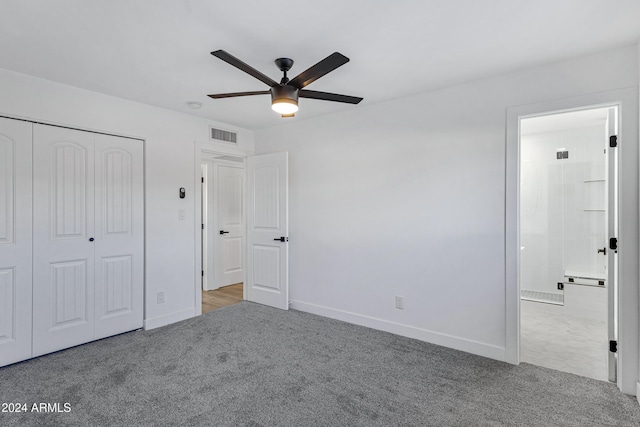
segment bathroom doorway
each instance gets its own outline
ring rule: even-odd
[[[602,380],[616,381],[615,353],[611,351],[610,341],[616,341],[617,333],[616,312],[616,243],[608,238],[617,235],[617,163],[615,145],[618,123],[618,106],[599,106],[591,108],[538,115],[521,119],[520,126],[520,361]]]

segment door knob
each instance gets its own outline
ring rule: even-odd
[[[278,237],[280,238],[275,238],[272,240],[277,241],[284,242],[288,241],[288,237]]]
[[[606,247],[605,247],[601,249],[599,249],[598,248],[597,253],[603,253],[601,254],[606,255]]]
[[[90,242],[93,242],[94,240],[93,236],[92,238],[91,236],[89,239]]]
[[[220,230],[219,233],[221,235],[228,234],[229,232],[230,231],[226,231]]]

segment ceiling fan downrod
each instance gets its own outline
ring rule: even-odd
[[[280,82],[280,85],[284,85],[288,83],[289,82],[289,78],[287,76],[287,71],[290,70],[293,65],[294,61],[292,59],[288,58],[279,58],[274,61],[276,65],[284,74],[284,75]]]

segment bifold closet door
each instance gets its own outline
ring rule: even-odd
[[[142,141],[103,135],[95,135],[95,225],[94,229],[95,271],[95,339],[97,339],[143,327],[143,195],[143,150]]]
[[[32,141],[32,124],[28,122],[0,118],[0,367],[31,357],[32,307],[32,276],[31,253],[32,248],[31,219],[32,212],[31,181],[32,163],[31,159]]]
[[[142,327],[142,247],[143,235],[142,212],[142,144],[138,141],[43,125],[35,125],[33,159],[34,194],[33,305],[33,356],[44,354],[122,332]]]
[[[94,335],[94,240],[94,188],[93,165],[94,153],[93,134],[85,132],[50,126],[34,125],[33,176],[34,195],[33,302],[33,357],[90,341]]]

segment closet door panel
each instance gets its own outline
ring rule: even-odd
[[[96,324],[95,329],[96,339],[143,327],[143,240],[144,236],[143,209],[143,150],[142,141],[104,135],[95,135],[95,220],[96,234],[95,247],[96,263],[95,302]]]
[[[33,308],[33,355],[36,356],[76,345],[92,340],[94,335],[94,194],[93,164],[94,160],[94,135],[90,133],[43,125],[34,125],[34,146],[33,167],[34,189]]]
[[[32,203],[31,199],[32,185],[32,124],[23,121],[0,118],[0,367],[31,357],[32,301],[32,268],[31,261],[32,239],[31,225],[32,221]]]

